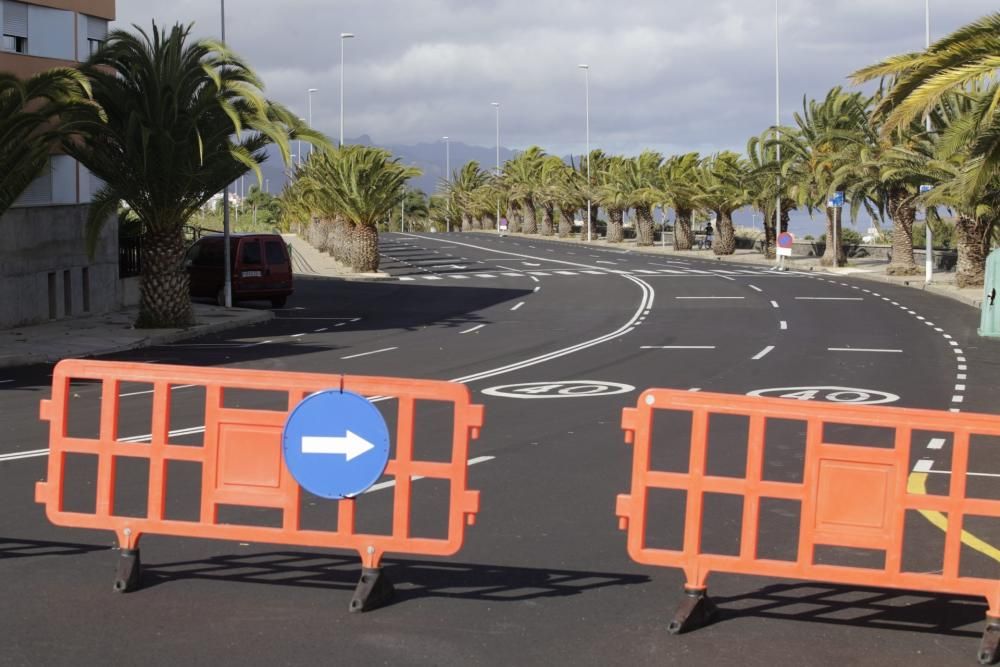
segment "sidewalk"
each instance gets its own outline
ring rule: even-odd
[[[0,368],[58,361],[63,358],[85,357],[168,343],[266,321],[275,317],[272,311],[241,308],[227,309],[213,305],[193,304],[197,325],[183,329],[136,329],[132,326],[139,310],[135,307],[103,315],[67,319],[29,326],[0,330]]]
[[[289,246],[291,256],[293,272],[297,275],[331,277],[347,280],[388,280],[393,278],[387,273],[382,272],[366,273],[357,273],[339,262],[327,253],[321,252],[315,248],[307,241],[294,234],[283,234],[282,237]]]
[[[923,273],[916,276],[890,276],[885,274],[886,261],[860,258],[849,259],[846,267],[822,267],[818,257],[799,257],[787,258],[786,263],[790,270],[845,275],[928,291],[966,304],[979,310],[983,297],[982,287],[958,288],[955,284],[955,274],[951,272],[935,272],[931,285],[925,284]],[[670,246],[657,245],[641,247],[636,246],[634,240],[612,245],[602,240],[588,242],[573,238],[543,237],[539,235],[528,235],[517,233],[508,236],[559,242],[654,255],[672,255],[706,260],[767,266],[774,266],[775,260],[766,259],[760,252],[748,249],[738,249],[732,256],[716,256],[710,249],[702,250],[676,251]]]

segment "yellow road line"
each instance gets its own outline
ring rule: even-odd
[[[1000,549],[995,547],[963,529],[961,536],[962,543],[996,561],[1000,563]],[[910,474],[907,485],[907,492],[912,494],[927,495],[926,484],[928,473],[924,472],[915,472]],[[948,519],[942,512],[927,510],[917,510],[932,524],[943,531],[947,531],[948,525]]]

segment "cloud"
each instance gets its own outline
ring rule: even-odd
[[[489,146],[494,143],[493,99],[502,102],[502,143],[515,148],[538,144],[557,154],[582,151],[584,142],[584,79],[577,63],[590,63],[592,144],[613,152],[635,153],[647,146],[666,152],[742,149],[748,137],[765,129],[774,119],[774,3],[763,0],[741,2],[653,0],[605,1],[526,0],[487,2],[479,0],[286,0],[282,3],[234,0],[227,2],[227,41],[263,76],[270,96],[306,116],[308,87],[320,88],[313,98],[313,125],[335,137],[339,123],[340,32],[355,32],[358,37],[345,45],[345,131],[349,137],[367,133],[380,143],[432,142],[446,133],[456,141]],[[923,48],[923,4],[914,0],[781,0],[782,122],[790,122],[804,95],[818,98],[857,68],[896,53]],[[194,22],[196,35],[219,37],[219,4],[202,0],[165,3],[148,0],[118,2],[119,24]],[[995,3],[984,0],[932,0],[933,33],[937,38],[996,9]]]

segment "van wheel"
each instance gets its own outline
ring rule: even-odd
[[[287,301],[287,296],[282,296],[280,297],[275,297],[271,298],[272,307],[276,308],[280,308],[284,307]]]

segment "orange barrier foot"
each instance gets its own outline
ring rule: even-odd
[[[113,587],[115,592],[123,593],[138,590],[141,586],[141,565],[140,552],[138,548],[134,549],[122,548],[120,554],[117,565],[115,579]]]
[[[361,577],[358,583],[353,597],[349,606],[349,611],[353,613],[365,612],[385,605],[394,595],[394,588],[390,580],[381,567],[371,568],[363,567]]]
[[[984,631],[978,655],[978,660],[980,664],[989,665],[996,663],[1000,653],[1000,618],[988,618],[987,626]]]
[[[668,627],[668,632],[675,635],[700,628],[712,623],[718,617],[718,609],[707,595],[707,589],[693,589],[685,588],[685,598],[678,607]]]

